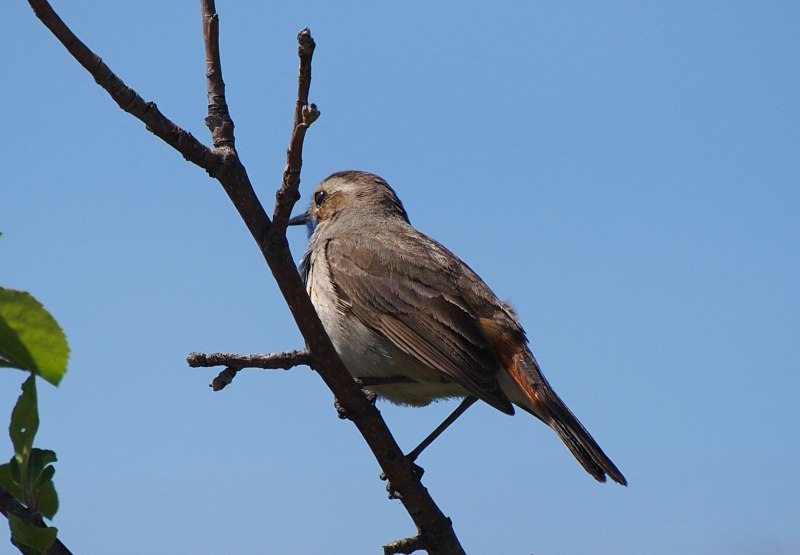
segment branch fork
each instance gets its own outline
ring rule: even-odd
[[[112,72],[106,64],[72,33],[46,0],[28,0],[36,15],[42,22],[122,109],[143,122],[150,131],[176,150],[187,160],[200,167],[221,184],[250,232],[269,267],[309,348],[305,365],[311,362],[363,436],[417,528],[419,534],[384,547],[384,553],[408,553],[424,549],[435,555],[456,555],[464,553],[450,522],[431,498],[389,431],[376,408],[371,404],[341,362],[315,311],[297,271],[285,237],[286,226],[293,206],[298,199],[303,143],[307,129],[319,116],[319,109],[308,101],[311,78],[311,64],[315,43],[308,28],[298,33],[299,76],[294,122],[281,186],[277,193],[272,220],[267,214],[257,196],[235,148],[234,125],[226,103],[219,51],[219,21],[214,0],[201,0],[205,49],[208,98],[208,114],[205,121],[210,130],[213,147],[207,146],[162,114],[155,103],[145,101]],[[243,366],[237,356],[225,355],[222,359],[230,378]],[[205,366],[215,355],[190,355],[198,366]],[[265,356],[271,363],[280,359],[279,353]]]

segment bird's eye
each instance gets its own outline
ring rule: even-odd
[[[317,191],[314,195],[314,201],[317,207],[321,207],[323,203],[324,203],[328,196],[327,192],[323,190],[319,191]]]

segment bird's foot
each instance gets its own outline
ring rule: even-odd
[[[369,402],[375,407],[376,403],[378,396],[376,393],[370,390],[362,390],[366,397]]]
[[[350,419],[350,415],[348,411],[343,407],[337,398],[334,398],[334,408],[336,409],[338,418],[343,420]]]
[[[352,420],[347,410],[340,403],[337,398],[334,398],[334,406],[340,419],[345,419]],[[363,389],[361,389],[369,403],[375,407],[378,395],[372,391]],[[359,386],[361,386],[360,381],[356,379],[357,382],[359,382]]]

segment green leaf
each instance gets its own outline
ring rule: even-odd
[[[22,391],[12,412],[11,421],[9,428],[10,435],[14,448],[16,461],[20,464],[24,476],[26,477],[27,463],[31,453],[33,440],[38,429],[39,422],[35,381],[35,377],[32,373],[29,378],[22,384]]]
[[[19,481],[19,476],[18,465],[16,459],[12,458],[10,463],[0,465],[0,486],[4,487],[14,498],[18,500],[22,499],[22,492]]]
[[[57,461],[55,451],[33,448],[28,463],[28,477],[27,481],[29,508],[40,512],[45,516],[52,519],[58,508],[58,499],[52,479],[56,469],[50,463]]]
[[[11,472],[12,479],[18,484],[22,484],[22,474],[19,463],[15,455],[11,458],[10,462]],[[20,497],[17,499],[21,499],[24,497]]]
[[[10,526],[12,539],[20,544],[34,549],[33,553],[40,553],[44,554],[48,548],[52,545],[57,536],[57,529],[54,527],[47,527],[43,528],[26,523],[12,514],[7,514]],[[27,554],[32,551],[26,551]]]
[[[54,468],[49,464],[57,461],[56,455],[54,451],[36,448],[33,448],[28,462],[27,473],[27,481],[30,485],[32,489],[37,487],[42,483],[46,482],[52,475],[46,475],[47,468],[51,468],[54,473]]]
[[[52,479],[50,479],[39,488],[37,504],[39,512],[48,519],[52,519],[58,510],[59,504],[58,496]],[[47,469],[51,469],[55,471],[54,467],[48,465]],[[52,478],[52,473],[48,474]]]
[[[66,370],[69,348],[63,331],[54,319],[34,297],[25,292],[0,287],[0,366],[13,367],[35,372],[54,385],[58,385]]]

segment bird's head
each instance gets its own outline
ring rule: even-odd
[[[310,235],[318,225],[323,225],[343,216],[367,219],[378,217],[382,219],[399,218],[408,223],[408,216],[401,202],[394,191],[385,180],[374,174],[362,171],[348,170],[334,173],[322,181],[314,190],[308,211],[291,219],[289,225],[307,225]]]

